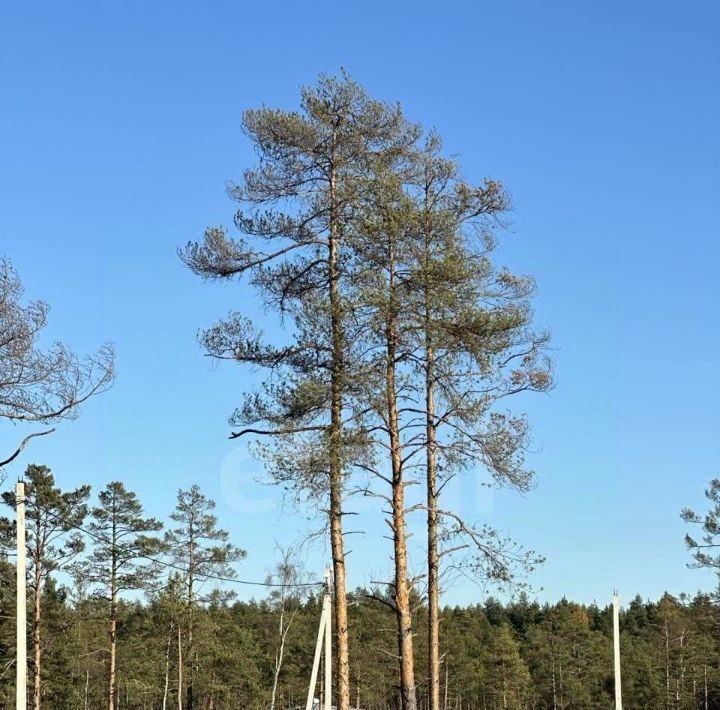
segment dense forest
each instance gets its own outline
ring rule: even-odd
[[[304,705],[322,600],[323,586],[305,575],[286,549],[252,601],[238,601],[235,591],[242,582],[233,566],[245,553],[231,542],[213,514],[214,503],[196,487],[178,493],[177,504],[167,524],[144,517],[138,496],[113,482],[100,492],[96,507],[88,506],[89,488],[60,492],[46,466],[27,468],[28,546],[30,586],[28,640],[34,677],[35,662],[41,659],[39,692],[43,707],[55,710],[101,708],[107,704],[109,657],[115,656],[116,707],[138,710],[184,707],[190,687],[194,706],[208,710],[288,708]],[[612,608],[564,601],[542,605],[522,593],[505,605],[491,597],[470,606],[441,608],[441,700],[444,710],[598,710],[612,707]],[[713,596],[675,597],[665,594],[657,603],[634,598],[621,613],[624,700],[627,710],[690,710],[720,707],[720,611]],[[392,596],[378,588],[349,593],[352,703],[367,710],[395,710],[401,706]],[[14,566],[7,556],[0,566],[0,709],[14,708]],[[421,668],[427,660],[427,605],[420,596],[412,595],[415,651]],[[419,707],[428,708],[428,679],[418,674]],[[7,551],[12,549],[12,520],[1,521]]]
[[[448,710],[498,710],[508,708],[534,710],[604,710],[612,707],[612,621],[610,608],[581,605],[566,601],[543,606],[524,597],[505,605],[491,599],[473,606],[442,609],[442,706]],[[656,603],[635,598],[621,616],[624,689],[624,707],[631,710],[720,708],[720,656],[717,607],[706,595],[687,600],[666,595]],[[198,708],[264,710],[269,707],[279,641],[280,602],[276,594],[251,602],[233,601],[216,592],[195,614],[195,688]],[[107,636],[105,604],[80,590],[51,583],[44,588],[44,706],[56,710],[104,707],[107,682]],[[118,652],[119,707],[137,710],[178,707],[177,599],[166,589],[143,601],[123,601],[119,607]],[[392,611],[369,591],[359,590],[350,595],[353,703],[367,710],[390,710],[398,707]],[[286,598],[286,614],[292,616],[277,692],[277,708],[304,706],[321,601],[318,596]],[[4,563],[0,623],[0,708],[14,708],[13,656],[14,632],[11,564]],[[428,654],[423,640],[426,610],[420,601],[416,605],[417,649],[420,660]],[[427,682],[419,679],[419,707],[426,707]]]

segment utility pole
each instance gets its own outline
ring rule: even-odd
[[[319,710],[331,710],[332,682],[332,638],[330,572],[329,568],[325,573],[326,586],[317,638],[309,688],[306,703],[306,710],[315,710],[314,697],[321,656],[323,657],[324,667],[324,693],[322,697],[324,707]]]
[[[613,627],[614,649],[614,668],[615,690],[615,706],[616,710],[622,710],[621,666],[620,657],[620,641],[619,618],[619,611],[620,603],[617,591],[613,593]]]
[[[27,660],[26,637],[27,628],[26,617],[26,546],[25,523],[25,482],[19,481],[16,485],[15,501],[16,505],[16,629],[16,710],[27,710]]]
[[[312,669],[305,710],[314,710],[314,695],[316,687],[321,655],[322,655],[322,644],[325,630],[326,614],[326,603],[324,599],[316,644]]]

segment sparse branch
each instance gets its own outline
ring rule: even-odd
[[[37,432],[29,435],[24,438],[14,453],[4,460],[0,462],[0,469],[6,466],[16,459],[23,451],[31,439],[53,433],[56,428],[52,428],[42,432]]]

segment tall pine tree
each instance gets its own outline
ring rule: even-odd
[[[417,381],[411,415],[424,418],[424,436],[417,439],[425,457],[427,531],[429,682],[430,710],[440,709],[439,595],[442,556],[466,550],[464,566],[478,577],[509,582],[516,567],[531,568],[540,558],[522,550],[492,529],[461,518],[457,511],[441,508],[441,490],[458,472],[481,467],[498,484],[527,491],[533,474],[525,468],[522,454],[528,440],[525,418],[508,414],[499,407],[510,396],[527,390],[546,391],[552,384],[548,359],[543,355],[548,336],[530,329],[532,280],[498,268],[490,261],[495,244],[493,233],[510,202],[500,183],[487,179],[477,187],[462,179],[458,163],[443,156],[440,138],[432,132],[416,155],[407,190],[414,200],[414,237],[405,256],[408,274],[404,306],[408,359],[414,364]]]
[[[343,534],[343,502],[345,482],[353,452],[351,401],[354,382],[351,374],[352,316],[344,297],[344,283],[350,262],[346,242],[358,201],[358,180],[372,156],[396,152],[415,140],[415,130],[406,124],[399,109],[371,99],[356,83],[345,77],[322,77],[315,86],[303,90],[300,112],[264,108],[245,112],[244,127],[261,159],[258,167],[246,171],[242,183],[231,189],[231,196],[242,204],[234,222],[243,236],[233,239],[222,229],[208,229],[202,242],[189,244],[180,255],[193,271],[206,278],[231,278],[246,275],[258,287],[267,305],[295,321],[291,343],[284,347],[267,347],[242,315],[235,313],[203,335],[202,341],[208,354],[266,368],[270,375],[262,392],[250,397],[230,420],[240,428],[233,436],[269,436],[279,446],[280,462],[273,473],[297,489],[308,493],[327,510],[334,574],[334,627],[337,647],[336,686],[338,710],[348,710],[350,697],[348,651],[345,552]],[[283,465],[287,449],[294,450],[289,473]]]

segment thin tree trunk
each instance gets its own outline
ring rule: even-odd
[[[270,710],[275,710],[275,706],[280,673],[282,668],[287,631],[291,625],[289,623],[286,630],[284,623],[285,613],[285,591],[283,588],[281,600],[281,609],[279,623],[279,633],[280,641],[276,656],[271,699]]]
[[[194,678],[194,658],[193,637],[194,615],[194,585],[195,557],[194,552],[195,540],[194,536],[193,523],[190,522],[189,532],[190,538],[188,561],[188,622],[186,652],[186,661],[188,665],[186,693],[186,710],[194,710],[194,690],[193,686]]]
[[[389,312],[385,331],[387,352],[386,369],[386,393],[392,474],[392,522],[395,568],[395,600],[398,631],[398,646],[400,661],[400,678],[402,705],[403,710],[417,710],[412,625],[405,519],[405,483],[403,477],[403,470],[397,399],[396,364],[398,337],[396,323],[396,308],[395,297],[396,285],[394,244],[389,234]]]
[[[177,698],[178,702],[178,710],[183,710],[183,664],[182,643],[181,624],[178,623],[177,633],[178,653],[178,662],[177,666],[178,682]]]
[[[559,694],[559,699],[560,707],[563,707],[565,703],[564,685],[563,674],[563,669],[562,664],[563,663],[559,662],[558,667]]]
[[[165,672],[163,696],[162,705],[162,710],[167,710],[167,702],[169,687],[170,656],[172,634],[170,633],[168,637],[166,652],[166,667]],[[172,625],[169,630],[172,632]]]
[[[426,440],[427,538],[428,590],[428,654],[429,710],[440,710],[440,658],[439,617],[439,560],[438,537],[438,509],[435,406],[434,385],[434,352],[431,329],[431,317],[429,299],[430,295],[426,286],[425,293],[425,328]]]
[[[186,652],[185,656],[187,665],[186,696],[186,710],[193,710],[194,699],[193,678],[194,675],[193,670],[193,637],[192,622],[190,622],[188,626],[187,635]]]
[[[448,710],[448,700],[449,678],[449,668],[447,663],[447,659],[446,657],[445,666],[445,682],[444,695],[443,710]]]
[[[117,551],[118,540],[116,522],[116,501],[113,496],[112,511],[112,517],[111,542],[112,546],[110,566],[110,627],[109,631],[110,649],[110,661],[108,689],[108,710],[114,710],[116,697],[116,654],[117,632],[117,572],[118,568]]]
[[[435,411],[434,380],[435,374],[434,349],[432,333],[429,273],[429,246],[431,226],[428,204],[429,195],[427,185],[425,191],[425,243],[423,259],[424,275],[424,321],[425,343],[426,426],[427,528],[428,600],[428,652],[429,710],[440,710],[439,586],[438,513],[436,432]]]
[[[329,436],[330,505],[329,520],[334,579],[334,626],[337,646],[336,683],[337,710],[350,710],[350,680],[345,558],[342,522],[343,473],[342,468],[342,400],[344,369],[344,336],[342,324],[343,318],[339,285],[340,277],[338,265],[339,235],[336,188],[336,173],[334,165],[331,169],[330,190],[329,289],[332,341],[331,390],[331,420]],[[333,153],[336,139],[333,135]]]
[[[115,706],[116,684],[116,650],[117,628],[117,570],[116,549],[117,541],[116,532],[114,500],[113,501],[112,544],[111,574],[110,587],[110,628],[109,632],[110,646],[110,661],[108,691],[108,710],[114,710]]]
[[[680,673],[678,685],[678,708],[681,704],[681,700],[685,694],[685,674],[684,651],[684,644],[685,636],[683,631],[679,639],[680,649]]]
[[[116,690],[116,652],[117,630],[117,611],[115,593],[113,592],[111,601],[110,612],[110,629],[109,633],[110,641],[110,662],[109,675],[108,698],[108,710],[114,710],[115,706]]]
[[[670,668],[669,637],[669,633],[667,621],[666,619],[664,624],[665,638],[665,644],[666,666],[665,670],[666,680],[666,708],[669,710],[671,704],[670,695]]]
[[[85,691],[84,692],[84,710],[88,710],[89,688],[89,669],[86,669]]]
[[[34,710],[40,710],[41,704],[41,636],[40,628],[41,622],[41,554],[34,561],[35,572],[33,596],[34,608],[33,625],[32,629],[34,652],[33,685],[33,706]]]

